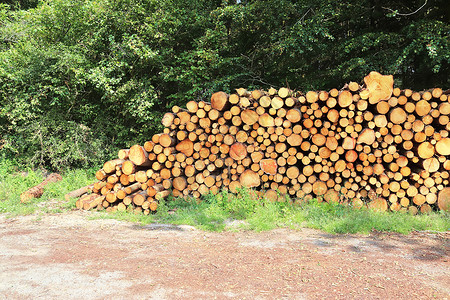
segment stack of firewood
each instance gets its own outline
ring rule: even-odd
[[[352,81],[340,90],[296,92],[286,88],[248,91],[242,88],[230,95],[220,92],[213,94],[210,102],[188,102],[185,109],[176,106],[163,117],[164,132],[155,135],[143,145],[138,145],[119,151],[118,159],[106,162],[96,175],[98,181],[92,188],[92,193],[77,200],[77,207],[85,209],[100,208],[142,211],[146,214],[157,209],[158,202],[169,195],[198,197],[224,189],[234,192],[241,187],[254,188],[270,200],[277,201],[289,196],[297,201],[319,198],[319,201],[338,202],[359,207],[366,206],[383,211],[427,212],[438,208],[448,210],[450,205],[449,170],[450,140],[449,134],[450,98],[439,87],[423,92],[393,88],[393,77],[371,72],[364,80],[364,86]]]

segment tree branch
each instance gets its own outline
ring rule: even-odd
[[[426,5],[428,0],[425,0],[425,3],[415,11],[410,13],[399,13],[395,10],[389,9],[391,8],[382,7],[383,9],[388,10],[395,14],[395,15],[404,16],[409,16],[414,14],[421,10]]]

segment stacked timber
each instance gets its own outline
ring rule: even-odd
[[[81,197],[77,202],[77,207],[85,209],[104,208],[111,210],[133,210],[147,214],[157,209],[158,202],[171,194],[175,197],[199,197],[208,193],[216,194],[223,189],[234,192],[241,187],[254,188],[273,201],[284,199],[283,194],[299,201],[317,198],[321,201],[344,203],[359,207],[366,206],[383,211],[407,211],[414,213],[449,208],[450,146],[449,128],[450,104],[448,93],[439,88],[418,92],[393,88],[393,77],[371,72],[364,80],[364,85],[351,81],[340,90],[297,92],[286,88],[248,91],[242,88],[230,95],[223,92],[214,93],[210,101],[188,102],[185,109],[175,106],[163,118],[164,132],[155,135],[143,145],[137,145],[119,151],[118,158],[108,162],[97,172],[92,194]]]

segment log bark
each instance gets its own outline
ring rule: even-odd
[[[56,173],[51,173],[51,174],[47,176],[45,180],[39,184],[31,188],[24,192],[20,195],[20,201],[23,203],[27,203],[31,201],[31,199],[35,198],[39,198],[43,195],[44,191],[44,188],[48,183],[55,182],[62,180],[62,176]]]

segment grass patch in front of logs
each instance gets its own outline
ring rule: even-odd
[[[411,215],[407,213],[393,212],[378,212],[367,209],[355,209],[351,207],[333,203],[319,202],[314,199],[306,203],[294,203],[288,199],[284,202],[273,202],[255,197],[251,190],[241,189],[237,195],[224,191],[216,195],[205,195],[200,202],[192,198],[187,199],[170,199],[161,203],[156,213],[146,216],[129,212],[123,212],[107,213],[94,216],[94,218],[111,218],[139,223],[143,225],[154,223],[166,223],[178,225],[190,225],[202,230],[213,231],[236,230],[245,230],[264,231],[279,228],[298,229],[304,227],[312,228],[335,234],[354,233],[366,234],[373,231],[394,232],[405,234],[414,231],[445,231],[450,230],[450,221],[449,214],[444,212],[434,212],[427,214]]]

